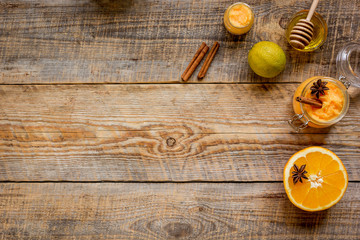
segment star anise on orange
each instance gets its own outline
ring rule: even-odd
[[[311,91],[311,95],[316,95],[316,98],[319,99],[320,95],[325,95],[325,91],[330,89],[327,87],[326,86],[328,82],[324,81],[323,81],[320,79],[317,80],[317,81],[313,83],[313,87],[312,85],[310,89]]]
[[[298,167],[295,163],[293,167],[294,169],[294,171],[292,173],[293,183],[296,184],[299,180],[302,184],[302,178],[307,179],[309,179],[304,175],[308,172],[306,171],[305,170],[306,165],[302,165],[299,169]]]

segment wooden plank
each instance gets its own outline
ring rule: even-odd
[[[212,84],[194,85],[180,84],[152,85],[145,84],[141,85],[35,85],[6,85],[0,86],[0,109],[2,129],[14,132],[34,132],[33,127],[41,127],[47,132],[52,132],[51,128],[56,128],[55,132],[73,133],[77,132],[116,131],[134,131],[167,130],[174,127],[187,128],[193,133],[291,133],[292,129],[285,122],[294,115],[292,107],[292,97],[299,84],[234,84],[222,85]],[[358,134],[360,130],[360,112],[360,91],[352,93],[350,108],[346,116],[338,123],[331,128],[323,129],[309,128],[303,132],[308,133]],[[98,136],[94,134],[89,136]]]
[[[289,157],[297,151],[312,145],[321,145],[334,151],[343,161],[348,170],[350,180],[360,180],[359,169],[360,146],[359,107],[358,97],[353,97],[349,114],[339,123],[331,129],[311,129],[303,134],[293,134],[286,121],[292,113],[290,100],[296,84],[259,85],[251,84],[209,85],[174,85],[84,85],[0,86],[0,181],[42,181],[46,180],[91,181],[113,180],[118,181],[281,181],[281,174],[270,174],[274,172],[281,173],[284,165]],[[273,101],[275,95],[279,100]]]
[[[326,211],[315,213],[307,213],[293,206],[285,194],[282,183],[212,184],[191,183],[187,184],[136,184],[102,183],[98,184],[70,183],[12,184],[0,184],[0,239],[7,239],[139,239],[245,239],[335,239],[358,239],[360,232],[360,183],[350,183],[347,192],[337,205]]]
[[[317,11],[323,15],[328,24],[328,38],[321,50],[308,54],[296,52],[287,44],[284,35],[286,25],[295,12],[309,7],[310,2],[279,0],[270,1],[254,0],[248,2],[254,9],[256,16],[254,27],[245,37],[232,37],[223,26],[223,12],[232,2],[226,0],[200,1],[178,0],[143,1],[139,0],[124,1],[106,0],[70,0],[56,1],[34,0],[1,0],[0,5],[0,43],[1,47],[0,70],[0,83],[12,84],[25,83],[117,83],[178,82],[182,73],[201,42],[205,40],[210,46],[216,40],[222,45],[205,79],[199,83],[220,82],[300,82],[313,75],[336,76],[335,57],[341,46],[351,41],[359,41],[360,0],[342,0],[320,1]],[[276,78],[267,80],[257,76],[249,69],[246,56],[253,44],[262,40],[270,40],[277,43],[285,50],[288,60],[284,73]],[[190,82],[196,81],[196,71]]]
[[[348,172],[350,180],[360,181],[360,166],[358,160],[360,156],[360,150],[359,135],[318,135],[258,134],[194,134],[190,136],[183,132],[170,133],[180,136],[173,147],[167,144],[169,132],[164,131],[134,132],[112,132],[110,135],[119,135],[119,138],[97,138],[87,137],[80,133],[72,134],[64,134],[63,138],[45,133],[39,133],[31,134],[23,140],[1,140],[0,153],[0,180],[5,181],[121,181],[234,181],[238,182],[251,181],[281,181],[283,168],[288,159],[296,152],[306,147],[318,145],[331,149],[342,159]]]

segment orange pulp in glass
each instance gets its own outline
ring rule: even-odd
[[[303,103],[303,110],[311,117],[311,121],[308,124],[309,126],[317,128],[322,128],[327,127],[333,124],[333,123],[326,124],[338,117],[343,111],[344,106],[345,108],[346,100],[343,91],[335,84],[329,81],[326,86],[330,89],[325,91],[325,95],[320,96],[320,100],[322,101],[324,107],[320,108],[314,107]],[[319,76],[314,76],[304,81],[297,89],[294,95],[293,100],[293,107],[296,114],[303,114],[301,108],[300,103],[296,101],[297,97],[301,96],[304,89],[308,84],[310,82],[319,78],[324,81],[328,81],[324,78]],[[305,97],[309,98],[313,98],[316,96],[312,96],[310,88],[308,88],[305,93]]]
[[[330,121],[339,116],[343,108],[344,104],[344,97],[341,89],[332,82],[328,82],[326,86],[330,89],[326,91],[325,90],[326,94],[319,97],[322,102],[322,108],[315,107],[310,105],[304,104],[304,109],[309,115],[311,117],[317,121],[322,122]],[[305,97],[310,98],[315,97],[311,95],[311,91],[310,89],[306,92]]]
[[[231,33],[236,35],[240,35],[245,33],[249,31],[251,28],[253,24],[254,20],[254,16],[253,12],[249,6],[247,4],[238,2],[232,5],[226,10],[224,17],[224,24],[227,30]]]

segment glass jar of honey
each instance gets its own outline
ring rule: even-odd
[[[315,12],[311,20],[314,26],[314,30],[313,34],[312,39],[309,44],[303,49],[299,49],[290,44],[291,39],[290,38],[291,32],[296,24],[302,19],[306,19],[307,16],[309,11],[307,10],[303,10],[298,12],[292,17],[292,18],[287,26],[286,33],[285,33],[288,43],[294,48],[299,51],[305,52],[309,52],[314,51],[322,46],[326,40],[327,36],[328,30],[326,22],[320,14]]]
[[[337,68],[339,72],[339,79],[329,77],[319,76],[312,77],[304,81],[296,90],[293,99],[293,107],[295,115],[288,121],[290,125],[297,132],[309,126],[316,128],[326,128],[340,121],[346,114],[349,108],[350,98],[347,90],[350,85],[360,87],[360,44],[356,43],[350,43],[343,47],[339,52],[337,56]],[[313,102],[321,103],[321,107],[312,105],[305,102],[299,101],[299,99],[309,99]],[[316,94],[317,87],[320,83],[326,90],[321,93]]]
[[[247,33],[251,28],[254,22],[254,14],[250,6],[245,3],[239,2],[237,2],[228,7],[224,15],[224,24],[226,29],[231,33],[235,35],[241,35]]]

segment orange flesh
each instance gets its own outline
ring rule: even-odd
[[[330,121],[335,118],[339,116],[343,108],[345,100],[344,101],[344,96],[340,88],[333,83],[329,82],[326,86],[330,89],[326,91],[325,90],[325,95],[320,96],[319,100],[321,100],[323,104],[322,108],[319,108],[304,104],[304,109],[310,116],[311,117],[317,121],[321,122],[325,122]],[[315,97],[311,95],[311,90],[309,89],[305,95],[308,98],[313,98]]]
[[[306,168],[308,180],[303,179],[303,183],[298,182],[294,185],[291,173],[288,180],[289,183],[291,194],[297,203],[301,204],[305,207],[310,208],[316,208],[328,205],[338,198],[346,184],[345,180],[346,178],[344,172],[340,170],[339,162],[335,160],[329,155],[318,152],[311,152],[306,155],[306,157],[302,157],[296,160],[295,163],[299,168],[302,165],[306,164]],[[291,167],[290,172],[295,171]]]
[[[231,23],[233,26],[241,28],[246,26],[251,22],[252,14],[251,10],[247,6],[240,4],[232,7],[229,12],[229,19]]]

